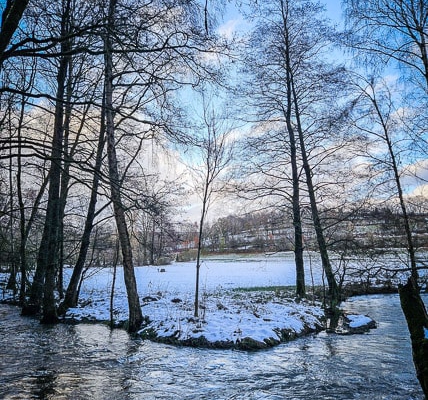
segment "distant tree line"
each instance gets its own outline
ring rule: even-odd
[[[205,238],[203,247],[206,252],[269,252],[290,251],[294,250],[294,240],[292,218],[289,212],[282,213],[277,211],[251,213],[244,215],[232,215],[220,218],[206,227]],[[352,248],[356,251],[375,248],[384,249],[389,248],[406,249],[406,238],[401,226],[402,215],[386,207],[380,209],[376,207],[372,210],[360,209],[354,212],[330,211],[322,214],[322,218],[326,227],[327,243],[328,247],[337,252]],[[428,248],[428,213],[409,213],[409,219],[417,248]],[[316,251],[317,245],[312,225],[309,220],[302,218],[303,241],[305,250]]]

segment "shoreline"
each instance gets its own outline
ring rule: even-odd
[[[329,322],[320,303],[308,300],[296,300],[290,297],[289,290],[274,289],[270,287],[261,287],[254,291],[250,288],[219,291],[205,294],[203,307],[204,315],[199,318],[192,317],[191,298],[186,295],[181,298],[166,292],[144,297],[141,304],[146,320],[141,329],[134,336],[142,339],[174,346],[249,351],[265,350],[304,336],[313,335],[323,331],[330,333],[343,335],[364,333],[376,327],[376,322],[367,316],[357,316],[361,320],[356,326],[351,327],[352,320],[341,314],[337,328],[332,330],[329,326]],[[83,323],[112,325],[110,320],[96,317],[102,315],[103,306],[98,302],[97,307],[90,309],[87,300],[85,306],[70,309],[65,316],[60,318],[60,323],[77,325]],[[126,329],[126,319],[114,321],[112,329]],[[2,303],[14,303],[3,299]]]

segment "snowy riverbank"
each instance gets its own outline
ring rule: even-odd
[[[143,313],[148,319],[147,324],[140,332],[142,337],[166,343],[206,347],[226,348],[235,347],[243,349],[248,348],[262,348],[271,346],[311,332],[316,332],[324,329],[324,314],[319,305],[312,305],[306,302],[296,303],[283,292],[272,290],[239,291],[233,290],[220,290],[213,292],[204,292],[200,300],[199,318],[194,318],[194,297],[189,293],[178,294],[169,292],[158,292],[142,297],[142,307]],[[99,299],[80,308],[70,309],[65,318],[76,320],[108,320],[108,304]],[[119,308],[115,308],[115,315],[120,316]]]
[[[194,262],[178,263],[163,267],[148,266],[135,268],[143,314],[146,318],[146,324],[139,333],[143,338],[174,344],[210,347],[250,349],[269,347],[300,336],[325,329],[325,318],[321,305],[306,301],[294,302],[291,289],[286,287],[294,285],[294,262],[289,253],[275,256],[251,256],[235,258],[231,256],[207,259],[203,263],[201,269],[201,285],[199,318],[194,318],[194,278],[195,266]],[[114,324],[120,326],[127,322],[127,302],[121,267],[117,269],[115,287],[112,288],[113,276],[113,268],[96,269],[89,270],[81,288],[79,307],[70,309],[65,316],[65,322],[94,321],[110,322],[112,315]],[[369,318],[361,317],[351,317],[342,332],[348,331],[351,322],[355,331],[374,324]],[[312,277],[315,284],[321,284],[321,274],[318,265],[313,265],[312,271],[307,270],[307,275]],[[65,269],[66,282],[71,273],[71,269]],[[112,310],[110,301],[112,289],[114,292]]]

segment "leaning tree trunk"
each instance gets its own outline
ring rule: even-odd
[[[15,32],[18,28],[21,19],[24,12],[28,5],[29,0],[8,0],[5,7],[3,11],[0,32],[0,71],[2,66],[4,54]]]
[[[421,298],[418,286],[413,277],[410,277],[406,285],[402,286],[399,290],[401,306],[406,319],[411,338],[413,358],[417,376],[425,396],[428,400],[428,318],[426,308]]]
[[[57,283],[57,289],[61,300],[64,296],[64,284],[63,275],[64,253],[64,224],[65,212],[69,190],[71,157],[72,158],[69,146],[70,132],[70,127],[73,108],[71,103],[73,92],[72,76],[73,70],[73,61],[70,56],[68,59],[68,78],[66,88],[66,101],[63,128],[63,162],[61,179],[59,200],[60,204],[59,209],[59,226],[58,233],[59,253],[58,260]]]
[[[317,202],[315,195],[315,191],[312,179],[312,171],[308,159],[303,131],[300,118],[300,109],[291,64],[289,48],[285,53],[286,59],[286,65],[288,73],[288,77],[287,82],[289,95],[288,100],[294,107],[298,140],[300,145],[300,149],[310,202],[312,218],[322,262],[323,269],[327,278],[329,289],[329,305],[334,315],[336,313],[339,302],[339,289],[333,272],[328,253],[323,229],[320,220]],[[287,44],[289,43],[287,28],[285,31]]]
[[[20,240],[19,249],[19,255],[21,278],[19,297],[19,304],[24,307],[26,298],[28,276],[27,245],[28,239],[33,225],[39,212],[39,207],[49,181],[49,174],[43,178],[41,185],[33,203],[30,215],[27,220],[26,206],[24,201],[23,186],[22,182],[23,168],[22,169],[23,160],[22,147],[23,123],[27,105],[27,102],[24,96],[22,96],[19,120],[17,133],[18,137],[17,164],[16,186],[19,211]]]
[[[132,255],[132,250],[127,226],[124,206],[121,197],[121,182],[119,177],[114,130],[113,89],[113,63],[112,54],[113,50],[110,32],[114,27],[114,17],[116,0],[110,0],[109,5],[108,24],[104,43],[105,77],[105,101],[107,149],[109,169],[109,176],[112,200],[119,239],[122,251],[124,278],[127,294],[129,311],[128,332],[134,332],[138,330],[143,320],[134,271]]]
[[[63,302],[60,304],[59,311],[60,314],[65,314],[69,307],[77,307],[78,297],[78,292],[79,284],[85,264],[90,244],[91,233],[92,233],[94,223],[100,177],[100,173],[103,159],[103,152],[105,145],[105,108],[103,107],[101,112],[100,131],[100,135],[98,139],[96,159],[95,161],[91,191],[91,195],[88,207],[84,229],[80,242],[80,246],[78,258],[75,265],[67,288]]]
[[[315,190],[312,178],[312,170],[309,163],[302,126],[300,120],[300,116],[296,91],[293,83],[292,82],[293,94],[293,101],[295,108],[298,135],[303,164],[310,202],[311,211],[313,223],[321,258],[323,269],[326,275],[329,289],[328,292],[328,301],[333,317],[337,317],[338,306],[340,301],[340,297],[339,288],[333,271],[328,252],[325,238],[319,214],[318,206],[315,194]]]
[[[390,159],[390,163],[394,176],[394,180],[396,185],[400,206],[402,213],[404,229],[406,236],[407,248],[410,262],[411,276],[416,284],[418,280],[418,275],[416,258],[416,254],[411,227],[406,205],[400,177],[399,164],[395,151],[393,142],[390,135],[388,123],[385,119],[382,112],[378,101],[375,96],[370,96],[369,98],[375,110],[383,130],[383,140],[386,142]]]

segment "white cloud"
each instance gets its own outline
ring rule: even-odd
[[[428,184],[424,184],[426,185],[421,185],[415,188],[412,193],[412,196],[419,196],[423,197],[428,198]]]
[[[425,160],[420,160],[412,164],[408,165],[403,169],[402,174],[402,182],[407,185],[416,186],[425,185],[428,181],[428,159],[423,159]]]
[[[239,29],[238,28],[246,23],[240,18],[237,19],[231,19],[227,21],[218,28],[218,33],[222,36],[228,39],[232,39],[233,37]]]

